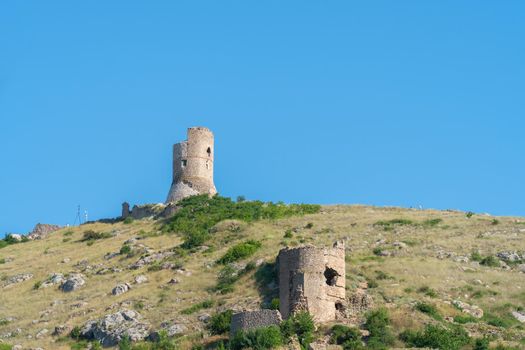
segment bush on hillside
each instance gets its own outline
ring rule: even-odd
[[[170,231],[182,234],[184,238],[184,242],[183,247],[189,249],[202,245],[208,240],[212,227],[221,221],[228,219],[234,219],[249,222],[265,219],[277,219],[297,215],[313,214],[319,212],[320,206],[318,205],[273,203],[271,202],[266,203],[259,201],[248,201],[234,202],[229,198],[218,196],[199,195],[183,199],[178,204],[181,208],[170,220],[168,224],[164,227],[164,231]]]
[[[429,304],[422,302],[420,302],[416,304],[416,309],[421,312],[426,314],[435,319],[439,321],[443,319],[434,305]]]
[[[223,334],[228,332],[230,328],[231,320],[233,312],[232,310],[226,310],[226,311],[213,315],[210,320],[208,327],[212,334],[217,335]]]
[[[302,349],[307,349],[309,344],[314,340],[314,334],[315,326],[312,316],[307,312],[299,312],[281,323],[281,331],[284,338],[287,339],[296,334],[301,345]]]
[[[248,241],[240,243],[228,249],[224,256],[221,257],[217,262],[217,263],[225,265],[248,257],[252,255],[261,247],[261,242],[253,240],[248,240]]]
[[[490,267],[500,267],[500,263],[499,259],[494,256],[487,256],[480,261],[480,265],[482,265]]]
[[[446,350],[458,350],[469,344],[470,340],[468,333],[459,325],[454,325],[449,328],[447,328],[441,325],[427,325],[423,331],[417,331],[409,330],[405,331],[400,334],[400,339],[405,342],[406,345],[419,348],[428,348]]]
[[[107,238],[111,237],[111,234],[109,233],[99,232],[92,230],[88,230],[83,233],[83,237],[82,241],[93,241]]]
[[[230,341],[230,350],[236,350],[247,349],[262,350],[271,349],[282,345],[284,342],[283,336],[278,326],[272,326],[245,331],[240,331],[236,333]]]
[[[363,327],[368,330],[370,334],[368,340],[368,348],[377,350],[382,349],[387,349],[394,341],[394,337],[391,330],[390,325],[390,318],[388,312],[385,308],[379,308],[379,309],[368,312],[366,316],[366,321]]]
[[[344,350],[358,350],[365,349],[362,343],[361,338],[361,334],[359,330],[355,328],[351,328],[343,325],[334,325],[331,330],[330,343],[340,345],[342,346]]]

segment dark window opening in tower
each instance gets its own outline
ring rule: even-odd
[[[211,155],[211,149],[212,148],[208,147],[206,152],[207,152],[209,158]]]
[[[324,274],[324,275],[326,279],[326,284],[330,286],[335,286],[337,282],[337,279],[339,275],[336,270],[332,269],[333,268],[326,267]]]
[[[183,168],[187,166],[187,160],[183,159],[181,162],[181,165]]]

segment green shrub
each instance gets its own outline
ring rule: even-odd
[[[314,335],[315,325],[313,320],[310,314],[306,312],[301,312],[294,315],[281,323],[281,330],[282,334],[285,339],[289,339],[293,335],[297,335],[300,344],[302,349],[307,349],[309,344],[314,340]]]
[[[377,247],[373,249],[373,254],[377,256],[380,256],[382,253],[383,249],[379,247]]]
[[[491,225],[497,225],[501,222],[497,219],[494,219],[491,221]]]
[[[0,240],[0,249],[1,249],[9,245],[11,244],[9,243],[8,242],[4,240]]]
[[[293,236],[292,230],[290,229],[288,229],[285,231],[284,238],[292,238]]]
[[[183,248],[190,249],[202,245],[209,239],[211,228],[221,221],[228,219],[234,219],[249,222],[265,219],[277,219],[296,215],[313,214],[319,212],[321,206],[317,205],[297,204],[286,205],[282,203],[274,203],[270,202],[266,203],[259,201],[248,201],[234,202],[230,198],[222,197],[217,195],[210,198],[208,195],[199,195],[183,199],[177,204],[181,207],[164,228],[165,231],[177,232],[183,235],[184,239]]]
[[[72,339],[76,339],[76,340],[80,339],[81,333],[81,328],[79,326],[75,326],[71,331],[69,335]]]
[[[124,336],[120,341],[118,344],[118,349],[121,350],[132,350],[132,342],[130,337],[128,336]]]
[[[0,260],[0,264],[5,264],[6,262],[5,258],[1,258]]]
[[[280,330],[278,326],[272,326],[246,331],[238,331],[233,337],[230,342],[230,350],[237,350],[250,348],[256,350],[263,350],[275,348],[283,344],[284,340]]]
[[[5,343],[0,343],[0,350],[11,350],[13,346]]]
[[[306,224],[304,228],[306,229],[310,229],[313,228],[314,224],[311,222],[310,222]]]
[[[69,236],[73,235],[74,231],[70,230],[68,230],[64,232],[63,235],[67,237],[68,236]]]
[[[221,257],[217,262],[224,265],[246,258],[252,255],[261,247],[261,242],[253,240],[248,240],[248,241],[240,243],[228,249],[224,256]]]
[[[490,340],[489,338],[485,337],[484,338],[480,338],[476,339],[474,343],[473,350],[489,350]]]
[[[361,335],[359,330],[355,328],[351,328],[343,325],[334,325],[331,330],[330,343],[340,345],[342,346],[344,350],[358,350],[365,349],[362,343],[361,339]]]
[[[217,335],[223,334],[228,332],[230,328],[231,320],[233,312],[232,310],[226,310],[226,311],[213,315],[210,320],[208,327],[212,334]]]
[[[134,219],[131,217],[130,216],[126,217],[123,221],[123,224],[129,224],[133,223]]]
[[[37,290],[41,287],[42,283],[42,281],[39,281],[35,282],[33,286],[33,290]]]
[[[368,330],[370,334],[368,340],[368,347],[372,349],[387,349],[394,341],[394,337],[390,328],[390,320],[388,312],[385,308],[379,308],[379,309],[368,312],[366,316],[366,321],[363,327]]]
[[[108,238],[112,237],[110,233],[105,233],[99,232],[92,230],[88,230],[83,233],[83,237],[82,241],[92,241]]]
[[[270,303],[270,309],[275,310],[279,310],[280,306],[280,299],[278,298],[273,298]]]
[[[472,323],[476,323],[478,320],[474,317],[470,315],[464,314],[460,315],[454,316],[454,322],[461,324]]]
[[[500,265],[500,261],[494,256],[487,256],[480,261],[480,265],[482,265],[490,267],[499,267]]]
[[[415,331],[409,330],[405,331],[400,334],[400,339],[406,343],[406,345],[419,348],[428,348],[446,350],[458,350],[469,343],[470,339],[467,332],[460,325],[454,325],[448,328],[441,325],[427,325],[423,331]]]
[[[423,221],[422,225],[425,227],[432,227],[436,226],[441,223],[442,223],[443,220],[439,218],[436,218],[432,219],[428,219],[424,221]]]
[[[485,313],[482,319],[488,324],[496,327],[507,328],[511,327],[513,322],[513,321],[499,317],[493,314],[489,313]]]
[[[483,258],[481,254],[477,251],[473,251],[471,254],[470,258],[472,261],[476,261],[481,262],[479,261],[483,260]]]
[[[187,315],[192,314],[198,311],[203,309],[207,309],[213,306],[214,302],[211,300],[205,300],[205,301],[195,304],[188,308],[182,310],[181,313]]]
[[[434,298],[438,296],[438,293],[433,289],[428,286],[423,286],[417,289],[418,293],[421,293],[432,298]]]
[[[475,213],[471,211],[469,211],[465,214],[467,218],[470,218],[475,215]]]
[[[128,255],[132,253],[132,247],[129,245],[126,244],[122,246],[119,252],[122,255]]]
[[[414,223],[412,220],[404,219],[394,219],[390,220],[384,220],[378,221],[373,225],[383,227],[384,231],[389,231],[393,229],[393,228],[397,226],[414,225]]]
[[[426,314],[435,319],[440,321],[443,319],[434,305],[429,304],[421,302],[420,302],[416,304],[416,309],[421,312]]]
[[[215,290],[223,294],[229,293],[233,291],[234,287],[234,283],[237,282],[240,277],[237,272],[233,267],[228,265],[226,266],[219,272],[217,286],[216,284]]]

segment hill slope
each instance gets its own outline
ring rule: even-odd
[[[57,325],[80,326],[87,321],[125,308],[136,310],[156,329],[164,322],[179,325],[183,332],[179,341],[183,348],[190,348],[191,344],[207,342],[208,335],[204,321],[219,310],[257,309],[275,293],[271,286],[256,283],[266,265],[259,266],[263,261],[272,263],[281,247],[305,244],[326,246],[339,239],[345,239],[347,250],[347,295],[359,288],[367,290],[375,307],[386,306],[390,313],[395,334],[407,329],[416,329],[427,323],[437,322],[418,306],[418,302],[435,306],[442,322],[460,321],[466,314],[453,305],[454,300],[476,306],[484,311],[483,318],[464,324],[465,328],[474,336],[494,334],[494,343],[507,342],[518,348],[525,335],[522,325],[511,314],[525,308],[525,277],[518,262],[493,266],[502,263],[501,259],[487,257],[503,252],[525,252],[525,219],[479,215],[470,216],[462,212],[338,205],[322,207],[319,213],[272,220],[261,220],[249,223],[232,220],[222,221],[216,225],[204,247],[187,251],[180,248],[183,239],[177,234],[165,234],[162,221],[146,220],[110,224],[96,223],[60,230],[42,240],[10,245],[0,250],[0,338],[6,343],[48,349],[69,349],[74,342],[51,334]],[[217,276],[224,272],[224,266],[216,263],[231,246],[250,239],[260,241],[262,245],[253,255],[234,264],[234,269],[242,269],[249,261],[258,266],[244,274],[233,285],[233,291],[222,294],[217,288]],[[58,285],[43,287],[52,273],[82,273],[86,283],[77,290],[67,293],[60,290]],[[131,290],[115,297],[111,290],[119,283],[130,283]],[[134,283],[138,275],[146,276],[147,283]],[[142,267],[132,266],[145,256],[149,256]],[[363,321],[360,313],[351,320],[356,323]],[[10,285],[16,275],[21,281]],[[89,235],[98,239],[84,240]]]

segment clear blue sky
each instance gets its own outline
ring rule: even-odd
[[[88,210],[91,219],[119,216],[121,203],[163,202],[171,182],[171,145],[185,138],[186,127],[200,125],[211,127],[216,136],[215,184],[222,195],[286,202],[341,203],[452,208],[504,215],[525,215],[525,2],[519,1],[103,1],[12,1],[0,3],[0,232],[28,232],[36,222],[65,224],[74,222],[77,204]]]

